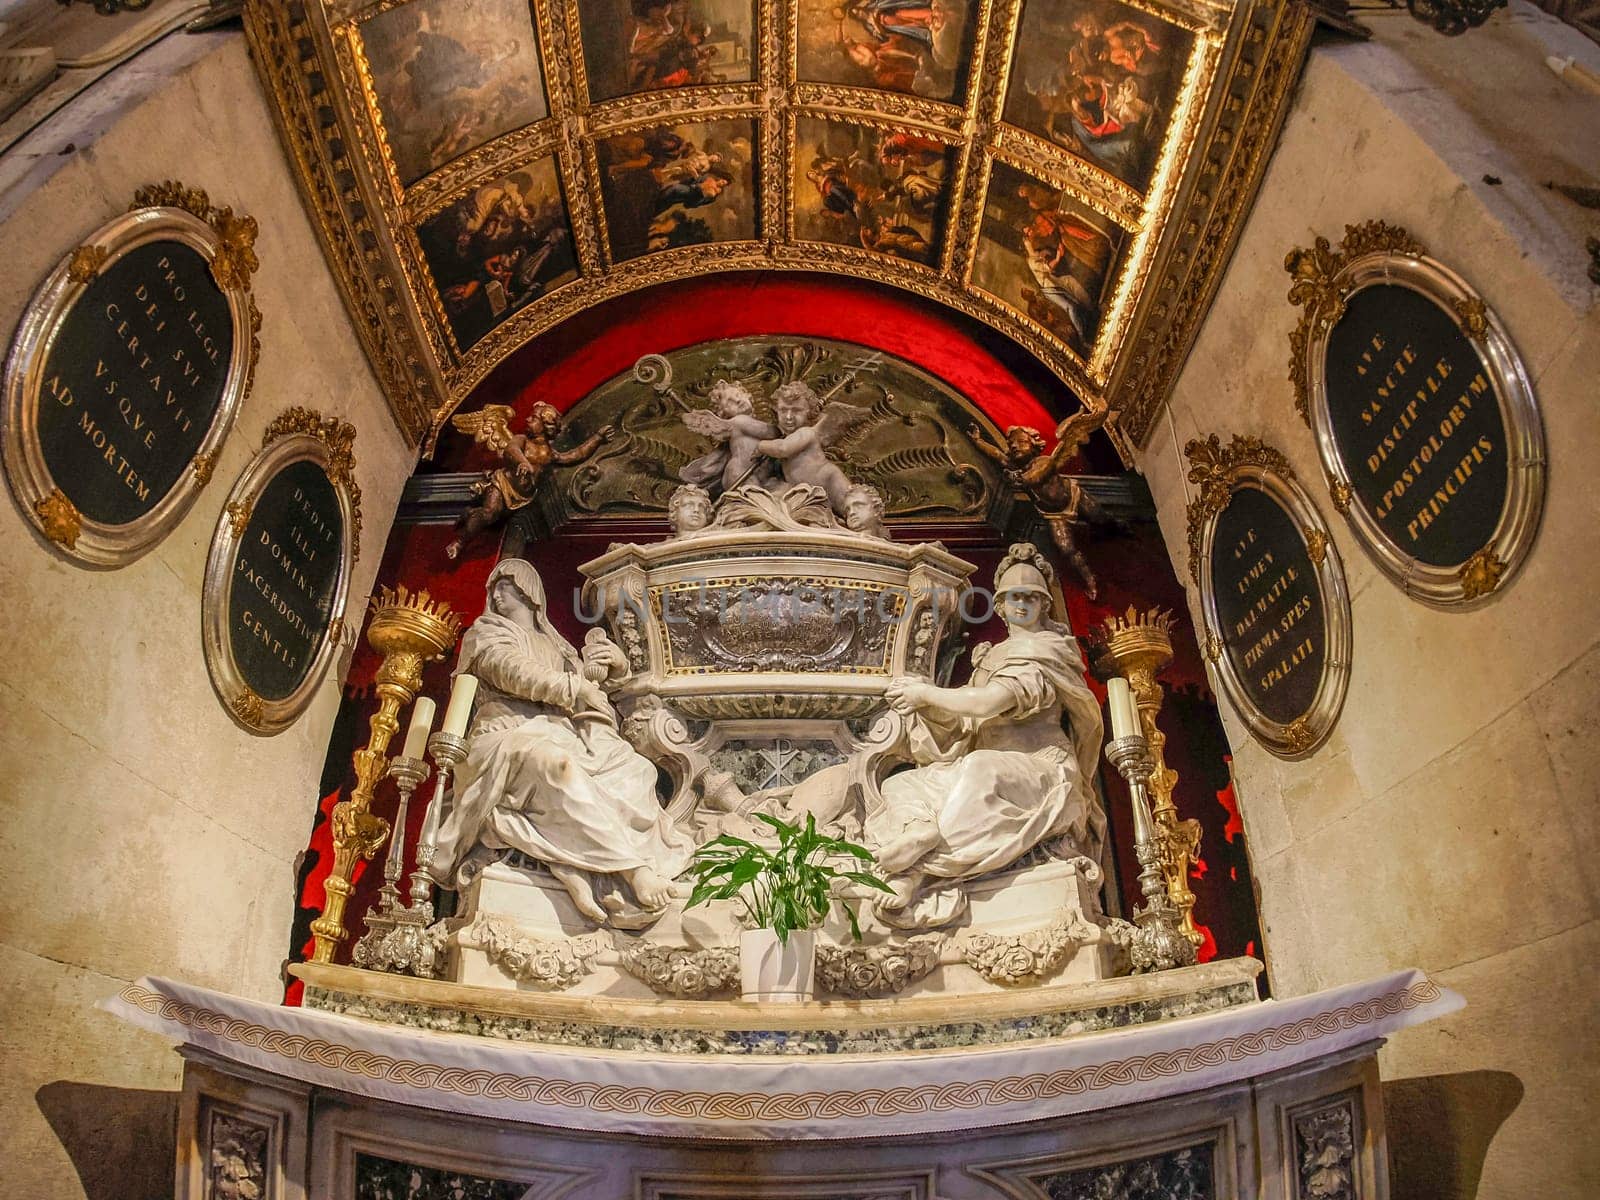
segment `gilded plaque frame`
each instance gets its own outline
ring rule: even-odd
[[[5,478],[23,516],[63,557],[90,569],[115,569],[131,563],[153,548],[180,523],[210,479],[222,446],[250,389],[259,353],[260,316],[249,281],[255,268],[253,219],[211,206],[205,192],[170,183],[140,190],[130,211],[95,229],[83,243],[62,259],[31,297],[14,334],[5,364],[3,415],[0,420]],[[158,241],[178,242],[204,256],[230,311],[232,346],[218,407],[191,461],[164,497],[145,514],[125,524],[105,524],[81,513],[51,473],[43,454],[38,419],[46,365],[63,325],[97,275],[132,251]]]
[[[253,735],[272,736],[289,727],[310,704],[338,648],[346,642],[345,620],[359,548],[362,497],[353,477],[354,462],[351,447],[356,431],[348,424],[302,408],[291,408],[274,421],[264,436],[262,447],[236,481],[213,532],[204,575],[201,616],[203,653],[214,691],[234,722]],[[342,524],[339,568],[328,625],[315,649],[304,678],[289,696],[274,700],[258,695],[244,678],[233,655],[229,636],[230,598],[235,557],[258,499],[282,469],[305,460],[321,466],[338,496]]]
[[[1281,453],[1257,439],[1236,436],[1225,449],[1214,434],[1206,443],[1191,441],[1185,451],[1193,464],[1188,477],[1200,486],[1200,493],[1188,506],[1189,574],[1199,588],[1203,621],[1203,652],[1230,703],[1256,740],[1277,757],[1295,761],[1308,757],[1327,741],[1339,717],[1348,690],[1353,638],[1352,612],[1342,562],[1325,520]],[[1225,646],[1212,575],[1211,556],[1218,519],[1235,493],[1244,487],[1259,490],[1283,510],[1300,533],[1321,590],[1326,618],[1325,668],[1307,713],[1285,724],[1271,718],[1252,701]]]
[[[1299,326],[1292,332],[1290,373],[1298,413],[1312,429],[1333,503],[1379,568],[1410,597],[1433,608],[1459,611],[1486,604],[1520,569],[1535,541],[1543,510],[1546,476],[1546,453],[1543,423],[1531,381],[1498,316],[1465,280],[1433,257],[1403,229],[1377,222],[1348,227],[1338,252],[1320,237],[1311,250],[1292,250],[1285,263],[1295,281],[1289,297],[1304,308]],[[1461,562],[1446,566],[1424,563],[1407,553],[1355,499],[1350,473],[1333,430],[1324,366],[1329,339],[1352,296],[1374,285],[1400,286],[1425,297],[1453,319],[1471,342],[1492,385],[1507,442],[1507,494],[1491,539]]]

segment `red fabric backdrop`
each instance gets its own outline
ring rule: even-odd
[[[821,337],[853,342],[898,356],[926,370],[975,403],[1002,429],[1011,424],[1033,425],[1050,438],[1055,424],[1080,407],[1072,392],[1028,354],[996,332],[940,306],[895,289],[823,276],[744,273],[688,281],[635,293],[591,308],[517,351],[485,380],[461,409],[468,412],[484,403],[510,403],[523,416],[537,399],[565,411],[607,380],[628,370],[642,353],[665,353],[706,341],[767,334]],[[489,460],[461,434],[447,428],[429,470],[463,470],[488,465]],[[1111,445],[1098,435],[1086,452],[1090,470],[1110,473],[1121,469]]]

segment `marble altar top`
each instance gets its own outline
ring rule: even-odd
[[[830,1000],[805,1003],[761,1004],[731,1001],[639,1000],[475,987],[331,965],[297,964],[289,969],[307,984],[305,1002],[309,1008],[414,1028],[546,1045],[671,1054],[802,1055],[911,1053],[1066,1037],[1212,1012],[1257,1001],[1258,960],[1241,958],[1146,975],[986,994],[946,994],[871,1000]]]
[[[198,1051],[306,1084],[432,1109],[560,1128],[642,1134],[733,1139],[816,1139],[920,1134],[1037,1120],[1193,1092],[1299,1065],[1459,1009],[1463,1000],[1414,969],[1301,997],[1253,1003],[1096,1033],[898,1053],[793,1055],[699,1054],[533,1044],[430,1030],[244,999],[170,980],[141,978],[103,1005],[116,1015]]]

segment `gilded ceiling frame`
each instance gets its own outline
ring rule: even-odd
[[[1144,193],[1001,117],[1024,0],[973,0],[972,57],[958,105],[899,93],[799,80],[795,6],[759,3],[751,47],[755,80],[640,94],[590,103],[577,0],[532,0],[548,116],[493,139],[406,186],[399,183],[360,39],[362,24],[403,0],[248,0],[245,22],[298,178],[359,331],[404,433],[428,452],[455,405],[518,347],[586,307],[643,287],[721,270],[800,270],[839,273],[885,283],[937,301],[1005,332],[1038,357],[1092,408],[1119,410],[1106,428],[1126,460],[1144,439],[1191,342],[1254,191],[1308,43],[1312,18],[1300,0],[1243,0],[1235,6],[1196,0],[1123,0],[1195,35],[1156,167]],[[597,140],[628,128],[754,117],[760,142],[756,154],[757,237],[612,262],[598,184]],[[792,170],[797,121],[802,115],[917,132],[953,145],[937,264],[928,266],[853,247],[796,239]],[[521,307],[464,350],[456,343],[415,228],[481,184],[553,155],[571,226],[578,276]],[[1124,229],[1125,239],[1093,345],[1084,357],[1024,311],[971,285],[988,175],[995,160],[1025,171]]]

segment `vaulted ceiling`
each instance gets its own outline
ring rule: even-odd
[[[479,382],[517,348],[585,307],[645,286],[712,272],[758,269],[834,272],[906,289],[991,324],[1031,351],[1089,407],[1116,410],[1108,429],[1125,456],[1144,439],[1193,336],[1257,183],[1310,37],[1309,10],[1290,0],[538,0],[260,0],[247,5],[247,29],[310,212],[400,426],[425,448]]]

